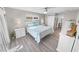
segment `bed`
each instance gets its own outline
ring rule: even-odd
[[[37,43],[40,43],[41,39],[46,36],[52,33],[52,28],[48,26],[42,25],[40,25],[38,21],[34,21],[36,22],[29,22],[27,25],[27,32],[34,38]]]

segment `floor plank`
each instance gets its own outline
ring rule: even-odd
[[[12,41],[10,49],[11,48],[12,48],[18,45],[23,45],[23,48],[18,52],[56,52],[56,48],[58,43],[59,35],[60,30],[56,29],[58,30],[54,30],[56,31],[52,34],[48,35],[42,39],[40,43],[38,44],[40,45],[37,44],[33,37],[32,37],[28,34],[24,37],[17,39],[13,41]]]

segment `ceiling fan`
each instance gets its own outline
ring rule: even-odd
[[[44,14],[47,14],[48,10],[48,7],[45,7],[44,10]]]
[[[53,9],[56,7],[45,7],[44,10],[44,14],[48,14],[49,10],[50,9],[54,8]]]

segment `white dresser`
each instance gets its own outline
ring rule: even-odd
[[[20,29],[15,29],[16,38],[18,38],[22,37],[26,35],[25,30],[25,28],[18,28]]]
[[[60,33],[59,42],[58,41],[57,51],[62,52],[71,52],[74,40],[75,40],[75,37],[70,37],[62,33]]]

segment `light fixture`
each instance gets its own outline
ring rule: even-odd
[[[45,14],[47,14],[47,8],[46,6],[44,13]]]
[[[1,9],[0,8],[1,14],[4,14],[5,16],[6,13],[4,8],[2,7],[0,7]]]
[[[44,13],[45,14],[47,14],[46,10]]]

